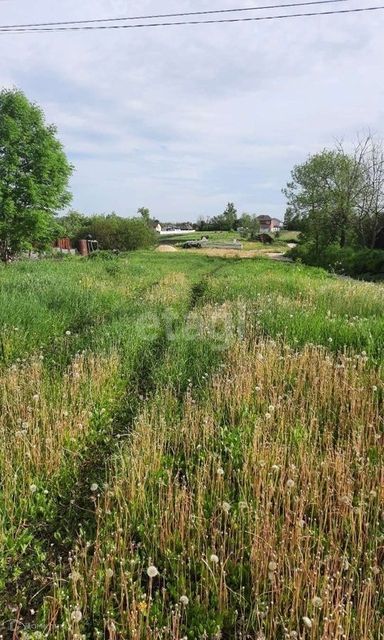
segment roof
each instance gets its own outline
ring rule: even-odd
[[[262,222],[271,222],[272,218],[268,215],[260,215],[256,217],[258,218],[257,219]]]

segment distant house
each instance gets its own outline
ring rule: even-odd
[[[283,228],[283,222],[277,218],[273,218],[268,215],[260,215],[256,217],[258,218],[260,225],[260,233],[275,233],[279,231]]]
[[[159,233],[161,233],[162,229],[162,227],[160,223],[158,223],[155,228],[155,231]]]

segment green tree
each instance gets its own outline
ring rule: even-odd
[[[337,241],[341,247],[352,241],[355,234],[355,215],[358,198],[361,188],[361,171],[354,158],[339,150],[325,150],[310,157],[305,163],[295,166],[291,174],[291,180],[283,191],[287,197],[288,211],[288,219],[295,219],[302,226],[305,238],[315,244],[316,250],[320,250]]]
[[[253,240],[259,235],[260,231],[260,222],[256,215],[248,214],[244,212],[238,221],[238,227],[242,227],[242,233],[243,237],[250,239],[248,240]]]
[[[229,202],[225,210],[222,215],[223,223],[223,230],[234,230],[236,226],[237,218],[237,211],[233,202]]]
[[[65,216],[57,219],[58,224],[59,226],[58,231],[60,235],[64,236],[68,236],[71,240],[78,239],[81,234],[82,229],[86,226],[89,220],[86,216],[77,211],[71,211]]]
[[[148,225],[150,224],[151,220],[150,216],[150,212],[149,208],[144,207],[140,207],[137,212],[142,218],[146,223]]]
[[[31,103],[20,90],[3,90],[0,94],[0,258],[6,263],[13,254],[21,249],[49,243],[54,232],[54,215],[70,202],[71,197],[67,187],[72,170],[57,136],[55,127],[46,124],[43,112],[37,105]]]

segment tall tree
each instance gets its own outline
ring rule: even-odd
[[[141,215],[142,219],[149,225],[151,220],[150,216],[150,212],[149,208],[144,207],[140,207],[138,210],[138,214]]]
[[[56,130],[54,126],[46,124],[43,112],[37,105],[31,103],[20,90],[3,90],[0,94],[0,258],[6,263],[14,253],[23,248],[29,248],[40,243],[49,241],[50,229],[54,228],[54,215],[70,202],[71,197],[67,187],[72,168],[67,159],[62,146],[56,136]]]
[[[222,216],[223,220],[223,230],[231,230],[235,229],[236,224],[237,220],[237,210],[233,202],[228,202],[227,206]]]
[[[361,186],[361,174],[359,167],[354,158],[340,150],[325,150],[310,157],[305,163],[295,166],[291,174],[291,180],[283,191],[287,198],[289,218],[293,218],[302,223],[305,235],[315,243],[318,251],[336,241],[342,246],[346,244],[349,234],[353,234],[353,223],[356,205]]]

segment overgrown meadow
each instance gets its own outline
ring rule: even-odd
[[[27,261],[0,268],[0,441],[0,628],[3,638],[170,640],[378,640],[384,636],[384,519],[383,426],[384,287],[334,277],[320,270],[258,258],[243,260],[182,253],[139,252],[118,258]]]

